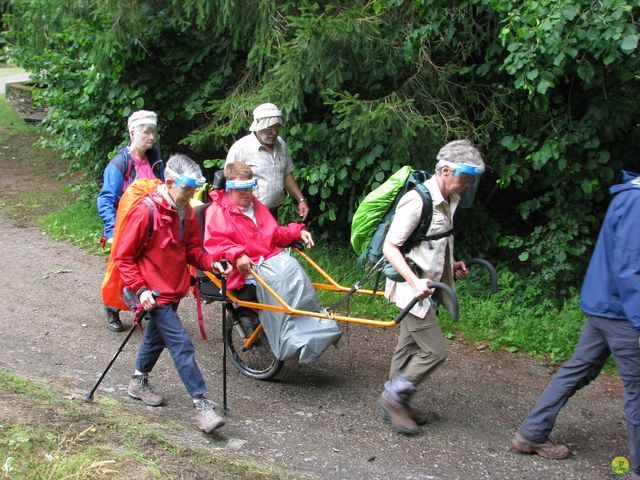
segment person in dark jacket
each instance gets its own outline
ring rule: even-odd
[[[633,478],[640,478],[640,196],[640,175],[623,170],[623,183],[610,187],[613,198],[604,219],[584,281],[580,297],[580,305],[587,318],[572,359],[559,369],[536,404],[522,423],[512,442],[513,448],[524,453],[535,453],[547,459],[563,459],[570,455],[569,447],[555,443],[548,438],[562,407],[573,394],[597,377],[610,354],[614,356],[624,387],[624,408],[630,439],[630,462]]]
[[[103,186],[97,198],[98,213],[103,223],[103,229],[102,242],[110,244],[113,239],[116,214],[118,203],[123,193],[129,185],[139,178],[157,178],[164,181],[164,166],[156,140],[157,136],[157,115],[150,111],[141,110],[133,113],[128,120],[128,130],[131,141],[129,145],[122,148],[110,161],[103,174]],[[105,304],[105,317],[108,329],[119,332],[124,330],[118,310]]]

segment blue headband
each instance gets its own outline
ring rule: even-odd
[[[183,174],[178,174],[170,168],[166,167],[165,172],[169,174],[174,179],[176,186],[180,187],[185,186],[196,188],[201,188],[205,184],[206,180],[204,177],[196,178],[187,176]]]
[[[483,174],[485,169],[483,165],[472,165],[461,162],[456,163],[447,161],[443,162],[455,170],[454,176],[459,176],[460,174],[464,174],[475,175],[479,176]]]
[[[257,180],[255,178],[248,180],[226,180],[225,187],[225,191],[228,191],[230,189],[246,189],[255,187],[257,184]]]

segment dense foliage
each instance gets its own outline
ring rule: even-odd
[[[288,1],[176,0],[10,0],[6,39],[16,60],[31,71],[41,90],[41,100],[50,107],[48,126],[55,146],[73,167],[99,175],[113,149],[126,140],[125,117],[134,109],[145,107],[160,112],[163,151],[185,150],[208,166],[219,164],[229,146],[248,129],[252,107],[266,100],[276,103],[285,110],[286,127],[283,132],[293,155],[298,179],[311,202],[316,226],[344,237],[354,208],[364,194],[403,164],[432,169],[436,152],[444,142],[461,137],[471,137],[482,149],[489,167],[473,210],[460,212],[458,243],[465,253],[503,260],[514,270],[561,292],[580,280],[608,198],[607,187],[617,180],[619,168],[639,169],[637,119],[640,103],[637,18],[640,11],[640,0],[460,0]]]

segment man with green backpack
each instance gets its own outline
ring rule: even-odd
[[[479,180],[484,171],[484,164],[481,154],[469,140],[456,140],[445,145],[438,153],[435,174],[423,183],[431,200],[432,215],[428,230],[419,243],[406,252],[403,246],[419,225],[424,204],[428,206],[418,188],[411,189],[400,198],[384,241],[382,252],[397,275],[386,279],[385,296],[403,310],[415,296],[422,299],[435,293],[430,287],[431,282],[442,282],[454,288],[454,279],[461,279],[467,277],[468,269],[464,262],[453,260],[453,216],[458,206],[469,207],[472,203]],[[417,303],[402,321],[397,345],[392,358],[389,378],[379,399],[383,417],[391,422],[395,429],[404,434],[416,434],[419,424],[427,423],[408,405],[418,385],[446,359],[447,344],[438,322],[438,318],[431,302],[427,300]],[[444,295],[438,300],[448,306],[448,298]]]

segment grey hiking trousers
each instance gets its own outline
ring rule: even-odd
[[[538,442],[543,442],[547,440],[562,407],[573,394],[597,377],[609,355],[613,355],[624,386],[624,410],[630,438],[630,460],[633,468],[640,466],[640,349],[639,345],[640,333],[632,327],[628,321],[607,319],[598,317],[587,317],[584,327],[572,358],[558,370],[536,404],[520,426],[519,431],[525,438]]]

